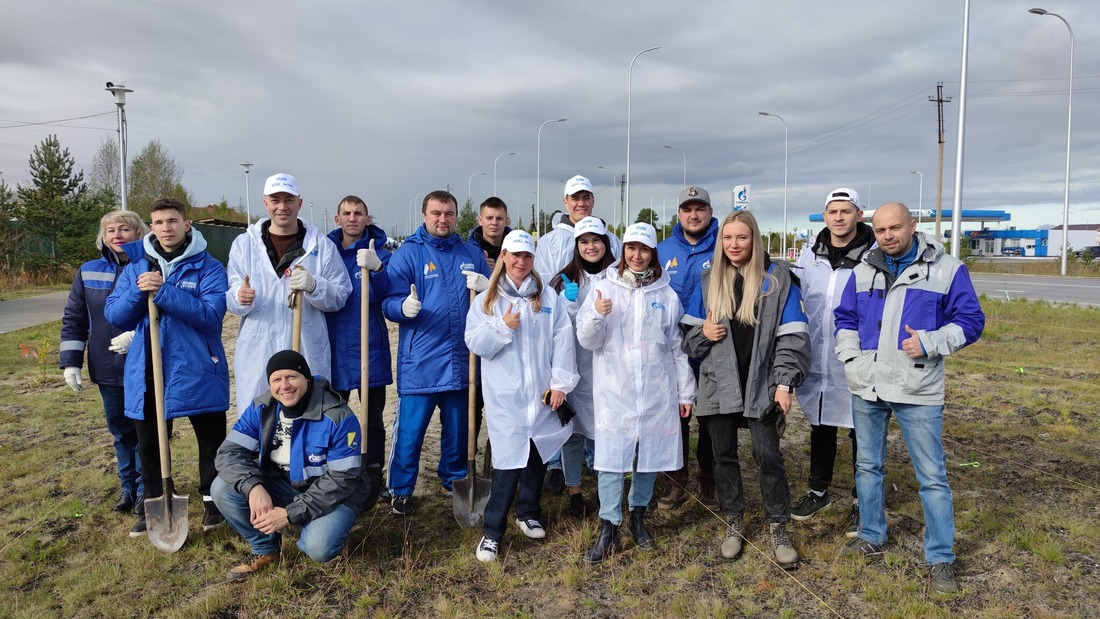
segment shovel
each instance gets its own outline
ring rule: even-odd
[[[368,466],[366,459],[368,451],[367,437],[368,429],[369,357],[369,300],[370,272],[365,268],[361,268],[361,303],[360,324],[361,328],[360,343],[361,350],[360,359],[360,367],[361,371],[359,409],[356,414],[360,427],[362,470],[370,483],[370,491],[366,505],[369,507],[376,503],[381,490],[382,483],[381,468],[377,466]]]
[[[159,312],[153,300],[154,293],[148,293],[149,317],[149,328],[156,408],[160,463],[163,491],[162,495],[145,501],[148,536],[155,548],[172,554],[181,548],[186,540],[188,529],[188,497],[176,495],[171,474],[171,461],[167,423],[165,415],[164,380],[159,323]]]
[[[453,485],[453,511],[459,526],[463,528],[475,528],[484,513],[491,489],[491,480],[476,476],[475,459],[476,455],[475,417],[476,395],[475,381],[476,373],[476,357],[472,352],[469,356],[468,415],[468,453],[466,477],[455,481]],[[470,290],[470,306],[474,303],[475,292]]]
[[[289,300],[289,306],[293,309],[292,330],[291,349],[297,352],[301,352],[300,340],[301,342],[302,318],[302,292],[296,290],[291,293]]]

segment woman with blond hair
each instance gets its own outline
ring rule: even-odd
[[[538,274],[533,271],[535,247],[532,237],[526,231],[514,230],[506,236],[487,289],[478,295],[468,311],[464,338],[470,352],[481,357],[484,416],[492,448],[493,472],[490,494],[485,510],[483,534],[476,551],[478,561],[495,561],[511,507],[516,500],[516,525],[529,539],[545,538],[540,504],[546,463],[564,444],[573,432],[572,422],[556,413],[577,383],[572,324],[561,299],[553,290],[544,287]]]
[[[791,513],[787,476],[779,446],[785,417],[791,406],[793,389],[802,383],[809,366],[808,320],[802,309],[799,285],[786,262],[771,260],[762,242],[758,225],[750,211],[737,211],[722,221],[710,271],[705,271],[687,310],[694,324],[684,337],[684,351],[701,361],[696,417],[708,428],[713,441],[715,478],[720,507],[728,523],[720,554],[727,559],[735,559],[743,549],[743,490],[738,457],[738,428],[748,428],[759,475],[770,543],[776,562],[786,569],[797,567],[799,557],[785,530]]]
[[[145,223],[132,211],[112,211],[102,217],[96,243],[102,257],[83,263],[75,276],[64,312],[61,332],[60,363],[66,383],[76,392],[83,388],[81,373],[86,350],[90,380],[98,386],[103,403],[107,427],[113,436],[121,494],[111,510],[124,513],[132,510],[140,516],[143,512],[143,488],[134,421],[124,416],[123,379],[126,352],[135,332],[118,330],[106,320],[104,313],[105,304],[128,260],[122,246],[145,236],[149,230]]]

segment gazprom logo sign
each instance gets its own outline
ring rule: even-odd
[[[733,211],[750,210],[750,201],[751,185],[739,185],[734,187],[733,198]]]

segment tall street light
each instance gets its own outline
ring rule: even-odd
[[[676,150],[680,152],[683,158],[683,187],[687,188],[686,181],[686,156],[685,152],[681,148],[674,146],[669,145],[665,145],[664,148]]]
[[[415,195],[413,199],[411,200],[410,205],[409,232],[410,236],[415,230],[414,224],[415,220],[415,203],[421,199],[419,198],[425,194],[423,192]]]
[[[611,187],[614,188],[618,179],[618,175],[612,170],[608,167],[604,166],[597,166],[598,169],[603,169],[610,173],[612,180]],[[621,212],[621,208],[619,209],[614,209]]]
[[[537,135],[537,159],[536,182],[536,215],[538,222],[537,227],[540,238],[543,232],[542,224],[541,185],[541,131],[546,124],[553,123],[566,122],[566,118],[552,120],[547,120],[540,125]]]
[[[127,171],[126,167],[128,138],[127,133],[127,125],[124,106],[126,94],[134,91],[120,84],[116,85],[107,81],[105,90],[114,94],[117,111],[117,119],[119,139],[120,174],[120,188],[121,210],[128,210]]]
[[[781,254],[786,260],[787,248],[786,244],[787,216],[787,188],[788,166],[788,132],[786,122],[781,116],[767,112],[762,111],[758,113],[763,116],[769,116],[777,118],[783,124],[784,132],[784,192],[783,215],[783,232],[781,236]]]
[[[628,70],[628,98],[627,121],[627,136],[626,165],[624,186],[625,196],[623,205],[624,211],[622,222],[625,225],[629,218],[630,198],[630,174],[631,130],[631,94],[632,70],[634,63],[639,56],[647,52],[656,50],[661,48],[658,46],[640,50],[633,58],[630,63]]]
[[[468,180],[468,188],[467,201],[472,203],[472,179],[476,176],[486,175],[485,171],[478,173],[471,174]]]
[[[912,174],[919,175],[919,186],[918,209],[918,224],[922,216],[923,210],[923,174],[919,171],[915,169],[911,169],[910,172]]]
[[[1033,8],[1028,11],[1039,16],[1046,15],[1056,17],[1064,23],[1068,31],[1070,39],[1069,70],[1069,96],[1067,130],[1066,161],[1063,218],[1063,228],[1061,258],[1061,274],[1065,276],[1067,271],[1068,249],[1069,215],[1070,166],[1072,127],[1073,72],[1074,56],[1074,35],[1071,27],[1066,19],[1059,15],[1039,8]]]
[[[493,172],[493,196],[498,196],[497,191],[497,164],[500,158],[506,156],[512,156],[516,154],[514,151],[510,153],[504,153],[497,156],[494,161]]]
[[[250,169],[254,164],[247,162],[239,164],[244,168],[246,195],[246,215],[247,217],[246,224],[250,224],[251,222],[250,200],[248,176]]]

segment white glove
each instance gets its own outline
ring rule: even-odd
[[[289,284],[291,290],[302,291],[308,294],[313,292],[316,287],[316,281],[312,275],[305,269],[300,267],[294,269],[291,276]]]
[[[475,292],[479,293],[487,289],[489,284],[488,278],[480,273],[473,271],[462,271],[461,273],[466,276],[466,284],[467,288]]]
[[[357,263],[359,267],[375,273],[380,270],[382,266],[381,260],[378,257],[374,245],[374,240],[370,239],[368,248],[357,250]]]
[[[107,348],[111,351],[121,355],[126,354],[134,338],[135,331],[127,331],[111,339],[111,345]]]
[[[414,284],[410,286],[411,292],[402,303],[402,312],[404,316],[411,319],[416,317],[420,311],[422,306],[421,302],[419,302]]]
[[[82,389],[82,384],[81,371],[79,367],[66,367],[63,371],[64,378],[69,387],[76,392],[80,392]]]

